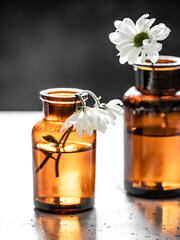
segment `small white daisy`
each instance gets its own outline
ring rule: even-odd
[[[118,20],[114,22],[116,28],[116,32],[110,33],[109,38],[112,43],[116,45],[116,47],[119,52],[120,59],[120,63],[123,64],[127,62],[131,65],[135,63],[138,57],[140,56],[143,63],[147,56],[153,63],[157,62],[159,56],[159,52],[162,48],[162,44],[157,42],[166,39],[170,33],[170,29],[166,25],[161,23],[151,28],[150,28],[155,21],[155,18],[147,19],[149,16],[149,14],[145,14],[136,21],[136,25],[130,18],[126,18],[121,21]]]
[[[123,104],[119,99],[115,99],[110,101],[106,104],[101,104],[100,110],[102,106],[102,114],[107,114],[107,119],[108,117],[109,123],[110,123],[114,124],[117,117],[123,113]]]
[[[107,120],[101,112],[102,111],[98,111],[98,108],[83,107],[77,112],[73,114],[68,118],[66,120],[60,130],[61,133],[63,134],[69,127],[73,126],[73,130],[76,130],[77,135],[80,139],[82,137],[83,131],[84,131],[86,135],[88,135],[92,136],[94,130],[98,130],[102,132],[105,132],[107,124],[108,124]]]
[[[119,115],[123,112],[122,107],[122,102],[119,100],[112,100],[107,104],[101,104],[98,108],[97,106],[93,108],[89,107],[83,107],[77,112],[73,114],[68,118],[66,120],[60,130],[62,134],[68,130],[72,125],[74,131],[75,129],[76,131],[77,135],[80,139],[82,136],[83,132],[83,130],[86,135],[92,136],[94,130],[97,130],[104,133],[107,128],[107,125],[111,123],[112,124],[114,124],[114,122],[118,115]]]

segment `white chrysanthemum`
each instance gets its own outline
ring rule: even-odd
[[[119,52],[120,59],[120,63],[123,64],[126,62],[133,65],[141,54],[142,62],[144,62],[147,56],[153,63],[157,62],[159,56],[159,52],[162,48],[162,44],[157,42],[166,39],[170,33],[170,29],[166,25],[161,23],[151,28],[150,28],[154,22],[156,18],[148,19],[146,18],[149,17],[149,14],[145,14],[136,21],[136,25],[130,18],[126,18],[121,21],[117,20],[114,24],[116,28],[116,31],[110,34],[109,38],[112,43],[116,45],[116,47]]]
[[[76,128],[77,137],[81,138],[83,133],[83,130],[86,135],[88,135],[92,136],[94,130],[97,130],[104,133],[107,128],[108,123],[114,124],[114,121],[117,117],[119,115],[123,112],[122,107],[122,102],[119,100],[113,100],[106,104],[102,104],[102,107],[93,107],[95,108],[85,107],[81,108],[79,111],[73,114],[68,118],[66,120],[60,130],[62,134],[69,128],[72,126],[74,131]]]
[[[101,113],[107,114],[107,118],[109,119],[109,123],[110,123],[114,124],[116,119],[119,115],[123,113],[123,107],[122,109],[123,104],[119,99],[116,99],[112,100],[106,104],[101,104],[102,108],[103,108],[102,110],[103,112]]]
[[[102,113],[96,108],[84,107],[77,112],[73,114],[68,118],[67,118],[62,127],[60,130],[61,133],[64,133],[69,127],[73,126],[73,130],[77,129],[76,130],[77,135],[80,139],[82,137],[83,131],[84,131],[86,135],[88,135],[92,136],[94,130],[98,130],[102,132],[106,132],[105,131],[107,127],[106,127],[108,123],[106,119]]]

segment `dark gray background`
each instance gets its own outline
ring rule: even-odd
[[[87,1],[83,0],[67,1],[42,1],[42,3],[35,1],[20,3],[16,2],[12,3],[5,1],[0,5],[0,104],[0,110],[41,110],[41,103],[39,99],[39,91],[43,89],[57,87],[75,87],[92,90],[98,95],[102,95],[104,103],[113,98],[118,98],[122,99],[123,94],[134,82],[134,78],[133,68],[127,64],[120,66],[115,47],[108,38],[109,33],[115,30],[113,23],[117,19],[121,20],[125,17],[130,17],[135,22],[143,13],[149,13],[151,18],[156,17],[156,24],[163,22],[172,30],[171,34],[163,43],[163,49],[160,54],[169,55],[180,56],[180,23],[179,19],[180,9],[179,1],[153,1],[113,0],[97,1],[91,0]]]

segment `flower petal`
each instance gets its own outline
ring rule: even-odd
[[[115,32],[111,33],[110,32],[109,37],[110,41],[114,44],[122,44],[120,43],[126,41],[130,41],[132,42],[131,38],[125,33]]]
[[[61,132],[62,134],[70,127],[77,121],[79,114],[79,112],[77,112],[71,115],[71,116],[66,119],[63,125],[60,130],[60,134]]]
[[[112,99],[114,100],[110,100],[106,105],[108,107],[109,107],[113,106],[118,105],[122,106],[123,104],[121,100],[117,99]]]
[[[99,124],[98,117],[94,110],[91,109],[88,113],[89,117],[88,115],[89,123],[90,121],[92,125],[95,130],[98,130],[99,126]]]
[[[156,63],[159,57],[159,53],[158,52],[162,49],[162,45],[161,43],[157,43],[157,41],[153,41],[149,42],[148,40],[144,40],[143,43],[143,51],[142,49],[143,55],[142,55],[145,59],[146,54],[154,64],[155,63]]]
[[[126,26],[126,22],[125,24],[122,20],[122,22],[120,21],[118,25],[117,31],[121,33],[123,33],[127,35],[131,38],[133,38],[134,35],[130,28],[129,28],[127,24]]]
[[[133,35],[137,34],[137,30],[135,25],[133,21],[129,18],[125,18],[124,20],[123,18],[123,21],[129,29],[131,32],[132,34],[133,32]]]
[[[110,41],[114,44],[119,44],[121,42],[120,33],[118,32],[112,32],[114,33],[110,33],[109,36]]]
[[[128,44],[130,45],[125,45],[121,50],[120,55],[121,53],[121,57],[129,56],[128,55],[131,50],[133,50],[134,46],[134,44]]]
[[[128,57],[128,62],[131,66],[133,64],[137,61],[139,54],[140,56],[141,50],[141,48],[137,48],[135,47],[129,52]]]
[[[119,61],[122,65],[123,64],[127,62],[128,58],[127,56],[121,57],[123,56],[120,56]]]
[[[123,113],[123,109],[122,108],[118,106],[114,106],[114,107],[107,108],[110,109],[114,114],[119,115]]]
[[[156,25],[150,29],[150,33],[153,38],[153,39],[161,41],[162,40],[166,39],[168,36],[171,30],[167,27],[166,26],[165,24],[161,23],[157,25]]]
[[[147,51],[147,53],[146,51],[147,55],[152,62],[155,63],[156,63],[159,57],[159,53],[154,51]]]
[[[76,132],[78,137],[81,138],[83,133],[83,131],[82,127],[78,124],[76,126]]]
[[[118,29],[118,26],[120,22],[123,22],[119,20],[116,20],[114,23],[115,28]]]
[[[110,120],[112,124],[114,124],[114,120],[116,120],[116,114],[114,114],[111,108],[108,108],[104,111],[107,111],[111,119],[112,120]]]
[[[85,128],[86,124],[84,120],[86,112],[85,111],[81,111],[79,114],[78,119],[77,121],[79,125],[83,128]]]
[[[142,50],[141,53],[141,62],[144,63],[146,59],[146,54],[144,50]]]
[[[143,31],[144,26],[146,21],[146,18],[149,17],[149,14],[145,14],[141,16],[136,22],[136,26],[139,32]]]
[[[121,50],[123,47],[132,43],[132,40],[126,40],[121,42],[116,45],[116,49],[119,51],[121,51]]]
[[[151,26],[155,21],[157,19],[153,18],[148,20],[147,21],[144,26],[143,28],[143,32],[144,30],[146,32]]]
[[[87,135],[88,137],[88,135],[91,136],[92,136],[94,129],[93,129],[90,127],[84,130],[86,136]]]

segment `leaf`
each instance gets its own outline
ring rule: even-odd
[[[48,136],[43,136],[43,137],[47,142],[56,143],[54,144],[59,144],[57,140],[52,136],[50,135],[46,135]]]

